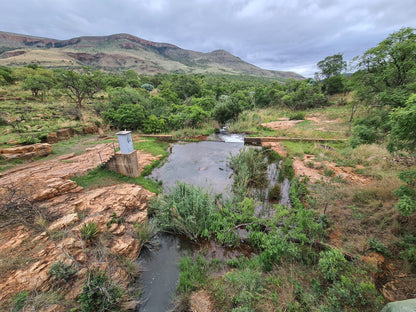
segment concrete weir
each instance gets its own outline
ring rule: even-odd
[[[334,139],[312,138],[301,138],[279,137],[245,137],[244,140],[244,144],[260,146],[264,142],[271,142],[292,141],[297,141],[316,142],[335,142],[346,141],[346,139]]]

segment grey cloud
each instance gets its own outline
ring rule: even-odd
[[[183,48],[206,52],[218,49],[224,49],[249,62],[268,69],[283,70],[294,70],[308,76],[313,76],[315,64],[327,56],[341,52],[347,59],[360,54],[369,48],[374,46],[392,32],[404,27],[416,27],[416,7],[413,0],[369,0],[365,1],[355,0],[346,1],[334,0],[294,0],[290,1],[272,0],[151,0],[39,0],[35,1],[16,0],[3,3],[0,15],[0,30],[63,39],[86,35],[105,35],[124,32],[150,40],[171,43]]]

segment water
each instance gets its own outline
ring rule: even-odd
[[[174,187],[177,181],[185,182],[190,184],[197,185],[209,190],[214,194],[231,194],[232,181],[232,171],[227,165],[227,158],[238,153],[244,146],[244,136],[240,135],[229,134],[223,128],[215,138],[223,141],[204,141],[193,143],[183,143],[173,144],[173,150],[162,167],[154,169],[150,177],[155,180],[162,180],[164,189],[167,192]],[[174,309],[173,301],[179,274],[178,264],[181,257],[188,254],[194,254],[196,250],[195,246],[184,240],[170,235],[159,235],[160,246],[147,257],[139,257],[144,270],[139,281],[143,288],[144,292],[141,298],[141,304],[137,307],[141,311],[152,312],[167,311]],[[217,257],[228,259],[240,255],[249,256],[252,252],[247,244],[240,250],[224,248],[213,241],[199,243],[198,249],[203,250],[207,257]],[[278,181],[279,167],[272,163],[268,170],[268,176],[272,186]],[[282,195],[281,204],[290,203],[288,193],[289,180],[286,179],[281,185]]]
[[[159,234],[158,239],[159,244],[155,250],[140,256],[140,262],[144,271],[139,280],[140,285],[144,285],[143,289],[143,293],[141,297],[141,304],[137,307],[139,311],[153,312],[160,311],[168,311],[174,309],[173,300],[176,289],[176,285],[179,275],[179,270],[178,265],[180,257],[184,256],[192,249],[192,245],[187,241],[171,235]]]
[[[185,182],[190,184],[197,185],[210,190],[214,193],[220,193],[229,192],[232,182],[231,176],[232,171],[227,165],[227,158],[238,153],[244,146],[244,142],[227,143],[223,142],[203,141],[202,142],[179,144],[173,144],[172,154],[170,154],[166,162],[162,167],[154,169],[150,177],[155,180],[162,180],[164,191],[168,191],[174,187],[177,181]]]
[[[220,130],[220,132],[216,134],[214,134],[207,139],[212,140],[220,141],[228,143],[243,143],[245,135],[243,134],[241,134],[229,133],[225,125]]]

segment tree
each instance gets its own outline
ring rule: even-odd
[[[110,124],[120,129],[129,129],[133,130],[137,129],[141,129],[144,121],[146,119],[146,115],[143,106],[136,104],[122,104],[116,109],[111,109],[103,113],[104,118],[108,120]]]
[[[240,105],[240,103],[232,100],[230,96],[225,95],[221,95],[219,100],[215,107],[214,106],[213,115],[214,119],[218,121],[219,123],[223,124],[229,120],[233,119],[235,120],[241,112],[243,109]]]
[[[32,73],[27,75],[23,83],[22,87],[27,90],[31,90],[33,96],[37,97],[41,95],[43,101],[47,92],[55,85],[55,81],[54,76],[52,71],[42,68],[38,68]]]
[[[396,108],[390,115],[390,123],[391,127],[390,140],[387,147],[390,152],[395,152],[401,150],[405,150],[413,154],[416,150],[416,94],[412,94],[406,102],[406,106],[402,108]]]
[[[15,78],[12,73],[12,69],[2,66],[0,66],[0,85],[8,85],[14,83],[15,79]]]
[[[346,63],[343,59],[343,54],[334,54],[336,55],[326,57],[325,59],[317,63],[318,68],[322,71],[318,73],[318,77],[323,78],[323,90],[328,94],[333,94],[340,93],[345,91],[345,77],[341,74],[346,68]]]
[[[59,77],[60,84],[63,89],[70,99],[75,102],[77,108],[82,108],[82,103],[85,98],[91,98],[97,93],[104,87],[103,77],[101,73],[96,70],[93,74],[88,68],[84,68],[84,72],[80,73],[70,70],[62,72]]]
[[[332,77],[339,76],[346,68],[346,63],[343,59],[343,55],[339,53],[332,56],[328,56],[323,60],[317,63],[318,68],[321,70],[320,77],[325,78],[323,79],[328,79]]]
[[[354,76],[358,78],[356,83],[361,86],[363,99],[369,102],[375,102],[394,107],[403,106],[410,93],[415,91],[416,73],[416,36],[414,28],[404,28],[390,35],[375,47],[366,51],[362,57],[358,59],[358,73]]]

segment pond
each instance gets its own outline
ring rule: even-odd
[[[220,193],[226,196],[231,194],[232,176],[232,171],[227,164],[227,159],[244,148],[244,138],[240,135],[229,135],[224,130],[213,138],[223,141],[205,141],[189,143],[180,143],[172,144],[172,152],[161,167],[154,169],[150,177],[155,180],[163,181],[164,192],[169,192],[175,185],[177,181],[185,182],[190,184],[197,185],[209,190],[214,194]],[[139,310],[151,312],[156,311],[168,311],[174,307],[173,300],[175,296],[176,284],[179,277],[178,263],[181,257],[195,252],[196,246],[180,238],[163,234],[158,235],[159,246],[149,254],[140,257],[143,272],[139,281],[143,289]],[[229,250],[220,246],[214,242],[204,242],[197,247],[204,250],[205,254],[210,254],[214,257],[219,255],[223,258],[231,258],[241,254],[250,255],[250,249],[242,250]],[[275,185],[278,177],[278,165],[269,169],[269,178]],[[288,197],[282,193],[282,199],[288,202]],[[287,185],[284,189],[285,180],[282,185],[282,190],[286,191]]]

